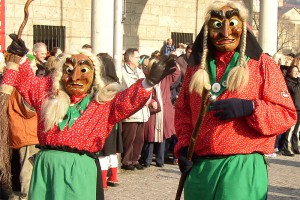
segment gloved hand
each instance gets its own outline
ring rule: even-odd
[[[254,109],[253,101],[252,100],[248,100],[236,98],[229,98],[231,99],[227,99],[221,100],[211,103],[211,109],[209,110],[213,110],[218,111],[213,115],[221,120],[226,120],[240,117],[247,116],[252,114]]]
[[[178,163],[180,171],[182,172],[180,173],[188,173],[191,169],[193,165],[193,161],[188,160],[187,155],[188,151],[188,147],[187,146],[180,149],[180,155],[178,159]]]
[[[168,75],[174,73],[172,72],[176,71],[176,64],[174,59],[170,57],[166,56],[163,56],[159,62],[153,64],[150,71],[148,76],[146,79],[149,84],[153,86],[154,85],[159,83],[162,79]]]
[[[7,50],[8,52],[19,56],[22,57],[27,54],[28,50],[23,40],[22,39],[18,39],[16,34],[13,33],[9,35],[12,40],[13,40],[11,44],[8,46]]]

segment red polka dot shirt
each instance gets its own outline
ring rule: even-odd
[[[283,133],[296,123],[297,114],[293,103],[288,92],[287,87],[278,65],[268,56],[263,53],[259,60],[249,59],[248,64],[250,73],[248,85],[242,90],[238,92],[230,92],[226,90],[217,99],[239,98],[244,99],[253,100],[255,108],[253,114],[249,116],[222,121],[212,115],[217,111],[208,111],[200,128],[198,136],[194,153],[199,156],[220,155],[224,155],[247,154],[255,152],[259,152],[263,154],[274,153],[275,136]],[[190,81],[193,74],[198,70],[198,66],[188,68],[184,80],[175,109],[175,126],[178,142],[175,147],[175,152],[178,157],[180,148],[189,145],[192,132],[196,123],[201,103],[201,97],[194,92],[191,95],[188,90]],[[227,55],[226,59],[216,59],[217,73],[217,80],[220,80],[233,54]]]
[[[40,144],[44,145],[61,146],[61,145],[91,152],[97,152],[102,149],[106,138],[115,124],[120,121],[128,117],[138,110],[142,108],[149,98],[152,92],[145,90],[141,84],[142,80],[139,80],[129,88],[117,94],[114,99],[106,103],[99,103],[94,100],[93,99],[87,108],[71,127],[66,126],[63,131],[60,131],[59,127],[55,126],[50,130],[46,132],[44,130],[44,126],[43,119],[41,115],[41,107],[52,86],[52,81],[50,77],[35,77],[30,67],[30,63],[27,61],[19,67],[19,73],[13,70],[8,69],[4,76],[2,84],[9,85],[14,85],[24,98],[36,109],[38,116],[38,136]]]

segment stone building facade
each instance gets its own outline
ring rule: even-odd
[[[40,25],[50,27],[63,27],[65,31],[64,45],[66,51],[80,47],[86,43],[90,43],[91,27],[91,0],[50,0],[52,1],[44,0],[34,0],[29,7],[29,18],[26,26],[23,31],[22,38],[26,43],[29,49],[32,49],[34,41],[34,37],[38,37],[34,33],[34,26]],[[24,6],[26,2],[25,0],[6,0],[5,14],[6,26],[5,30],[6,40],[6,47],[10,44],[11,40],[8,36],[11,33],[17,33],[24,17]],[[51,33],[51,29],[47,30],[50,39],[57,33]]]
[[[166,39],[172,37],[176,46],[181,42],[185,43],[192,42],[200,30],[204,20],[203,18],[205,10],[211,0],[113,0],[45,0],[34,0],[29,7],[29,19],[23,32],[22,37],[31,51],[34,42],[43,41],[48,45],[48,50],[55,46],[60,46],[67,52],[80,48],[84,44],[91,44],[93,20],[97,21],[104,26],[97,27],[97,32],[105,32],[104,37],[97,41],[101,47],[102,52],[106,50],[109,54],[113,55],[113,32],[111,24],[115,22],[112,14],[114,11],[113,2],[122,1],[123,5],[123,20],[122,24],[123,34],[123,40],[122,42],[124,50],[130,47],[135,47],[139,49],[141,54],[149,54],[156,50],[160,50]],[[7,39],[2,50],[8,46],[11,41],[8,35],[13,32],[17,33],[20,25],[24,17],[24,6],[27,0],[1,0],[0,12],[5,12],[5,33],[1,26],[0,37]],[[249,11],[254,11],[254,20],[259,14],[259,4],[260,0],[244,0],[247,7],[253,6]],[[257,36],[259,35],[256,29],[258,24],[250,21]],[[101,8],[92,9],[96,2]],[[279,8],[283,5],[284,0],[279,0]],[[1,5],[5,5],[5,9],[2,8]],[[100,53],[96,49],[94,53]],[[97,11],[102,13],[96,15]],[[97,19],[92,16],[101,17]]]
[[[176,34],[188,34],[194,39],[200,29],[203,22],[202,16],[207,4],[211,1],[205,0],[125,0],[124,12],[123,33],[123,48],[136,47],[144,54],[149,54],[155,50],[160,49],[166,39],[171,37],[171,33]],[[22,39],[26,42],[28,48],[32,49],[33,44],[41,38],[39,34],[48,34],[47,37],[50,43],[52,36],[55,40],[55,32],[52,28],[60,28],[64,33],[64,50],[68,52],[74,49],[78,49],[84,44],[91,44],[91,32],[92,0],[34,0],[29,7],[29,19],[22,35]],[[17,33],[20,25],[23,21],[25,0],[5,0],[5,28],[6,48],[10,43],[9,33]],[[106,46],[113,44],[107,44],[105,40],[100,43]],[[102,18],[108,16],[108,13],[102,13]],[[55,46],[55,43],[48,45],[50,49]],[[106,31],[104,26],[100,31]],[[105,12],[113,12],[113,10],[108,10]],[[38,28],[37,32],[34,28]]]

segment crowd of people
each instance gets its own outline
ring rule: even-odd
[[[25,42],[14,34],[10,35],[12,42],[2,57],[1,70],[0,102],[2,106],[0,123],[2,134],[0,156],[1,199],[13,199],[16,195],[20,199],[104,199],[104,190],[111,186],[118,186],[118,167],[128,171],[143,170],[149,167],[162,167],[168,162],[179,166],[180,171],[185,174],[184,199],[249,199],[267,199],[267,170],[264,155],[271,155],[277,149],[282,155],[291,156],[299,154],[300,100],[300,54],[294,55],[289,67],[284,61],[284,57],[276,55],[272,58],[264,53],[246,22],[248,12],[244,5],[235,1],[216,1],[208,7],[203,27],[193,43],[181,44],[176,48],[171,38],[167,39],[166,44],[149,55],[141,54],[137,48],[129,48],[124,51],[121,75],[117,76],[112,56],[106,53],[93,54],[92,45],[86,44],[76,51],[66,54],[60,47],[55,47],[48,52],[46,44],[41,42],[34,44],[32,54],[29,54]],[[209,102],[202,108],[203,92],[207,85],[211,85]],[[203,109],[208,111],[204,117],[200,128],[196,126],[199,113]],[[199,133],[194,146],[190,145],[193,130],[199,128]],[[188,155],[192,147],[193,156]]]
[[[291,53],[286,55],[280,53],[276,53],[273,58],[280,68],[284,77],[290,94],[294,103],[297,113],[297,123],[281,135],[278,135],[275,142],[275,146],[274,153],[267,155],[269,157],[274,158],[278,155],[290,156],[294,156],[296,154],[300,154],[299,147],[299,135],[300,115],[299,117],[300,111],[300,76],[299,72],[300,68],[300,53],[295,54]]]

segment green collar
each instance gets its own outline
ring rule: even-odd
[[[237,65],[239,56],[240,56],[239,52],[235,52],[223,75],[221,78],[220,82],[217,82],[216,79],[216,67],[215,60],[214,58],[210,58],[209,63],[208,71],[210,75],[209,78],[210,78],[211,90],[211,94],[217,97],[224,92],[227,88],[227,79],[228,75],[232,68],[233,68]],[[251,58],[247,56],[246,56],[246,61],[247,61]]]
[[[68,109],[67,113],[62,121],[58,123],[58,125],[61,131],[64,130],[65,126],[68,125],[68,128],[72,128],[71,127],[75,122],[83,113],[84,112],[91,101],[92,99],[92,95],[90,94],[85,97],[79,102],[74,105],[70,105]]]

